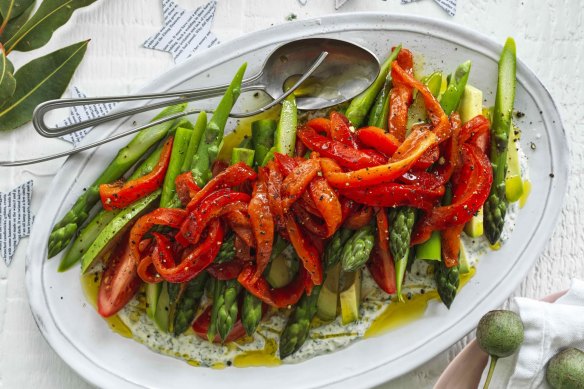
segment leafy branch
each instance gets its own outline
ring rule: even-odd
[[[7,56],[13,51],[31,51],[44,46],[51,38],[54,32],[68,21],[75,10],[91,4],[97,0],[43,0],[34,14],[35,0],[0,0],[0,131],[15,129],[31,120],[34,108],[42,102],[60,97],[64,92],[85,53],[89,39],[60,49],[29,62],[16,71]]]

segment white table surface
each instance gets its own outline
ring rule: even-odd
[[[212,31],[224,42],[243,34],[286,22],[287,16],[294,12],[300,19],[337,12],[376,11],[423,15],[446,20],[476,29],[503,43],[507,35],[515,38],[520,58],[532,68],[550,90],[559,105],[571,148],[571,179],[562,217],[546,249],[514,295],[539,297],[567,287],[573,277],[584,278],[584,206],[579,204],[584,188],[584,111],[581,107],[584,97],[584,12],[580,2],[567,0],[510,1],[496,0],[460,0],[456,17],[450,17],[431,0],[402,5],[396,0],[351,0],[339,11],[334,10],[334,0],[308,0],[307,6],[302,6],[295,0],[219,0]],[[41,52],[45,53],[86,38],[92,38],[85,58],[71,81],[89,96],[130,93],[174,64],[169,54],[142,48],[141,43],[162,25],[160,0],[101,0],[89,7],[76,12],[69,24],[55,33],[51,42],[37,53],[12,53],[11,58],[17,68]],[[24,284],[25,251],[27,243],[25,238],[19,246],[12,265],[8,267],[0,262],[0,388],[91,388],[53,352],[37,329],[29,309]],[[0,134],[1,159],[25,157],[70,148],[68,144],[59,140],[39,139],[30,124],[17,130]],[[6,191],[30,179],[34,179],[33,212],[40,206],[46,188],[62,161],[53,162],[21,168],[0,168],[0,191]],[[383,386],[389,388],[430,388],[448,363],[461,350],[468,337],[414,371]],[[204,4],[207,0],[177,0],[187,10]]]

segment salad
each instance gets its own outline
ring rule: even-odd
[[[518,140],[519,131],[513,128],[512,117],[515,94],[515,42],[508,38],[500,58],[496,100],[493,109],[483,108],[483,93],[468,83],[472,63],[465,62],[446,78],[440,71],[416,79],[413,53],[400,46],[393,48],[373,85],[348,103],[327,112],[297,113],[294,93],[284,100],[278,118],[253,120],[250,133],[234,146],[223,137],[230,112],[237,101],[246,65],[240,67],[209,121],[203,111],[194,124],[185,118],[143,129],[128,143],[53,229],[49,241],[49,258],[67,248],[58,270],[65,271],[79,263],[95,285],[97,312],[105,318],[120,317],[136,338],[156,349],[156,341],[149,338],[163,337],[169,346],[161,351],[211,366],[209,360],[183,351],[182,344],[195,344],[197,348],[235,356],[231,343],[248,352],[269,347],[278,360],[292,360],[309,341],[311,330],[324,329],[319,336],[328,338],[327,328],[345,327],[349,338],[361,337],[374,319],[390,312],[388,308],[407,305],[412,294],[408,276],[429,287],[422,294],[434,289],[443,303],[450,308],[464,277],[473,273],[473,263],[465,253],[463,241],[486,242],[496,248],[509,225],[505,215],[528,191]],[[164,109],[154,120],[186,110],[186,103]]]

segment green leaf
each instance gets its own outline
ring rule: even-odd
[[[5,107],[0,110],[0,131],[13,129],[22,125],[31,119],[34,108],[39,104],[47,100],[59,98],[63,93],[85,53],[89,41],[83,41],[66,47],[34,60],[21,67],[14,75],[16,82],[16,91]]]
[[[36,12],[5,44],[6,52],[9,53],[13,50],[24,51],[30,51],[41,47],[49,41],[54,31],[66,23],[76,9],[90,5],[97,0],[44,0]]]
[[[0,34],[0,41],[6,42],[12,38],[28,20],[33,11],[35,7],[35,2],[33,1],[28,8],[27,8],[18,16],[10,20],[3,30]]]
[[[11,20],[17,17],[23,13],[35,0],[0,0],[0,14],[4,20]]]
[[[1,44],[0,45],[0,107],[2,107],[15,92],[16,85],[16,81],[13,75],[14,68],[10,61],[6,57],[5,53]]]

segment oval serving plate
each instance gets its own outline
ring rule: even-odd
[[[69,158],[55,178],[36,219],[28,245],[26,282],[32,311],[39,328],[53,349],[85,379],[100,387],[121,388],[151,387],[180,388],[195,386],[209,388],[256,388],[259,382],[262,387],[311,388],[327,386],[371,387],[410,371],[453,344],[473,328],[483,313],[499,305],[516,288],[532,266],[549,238],[560,213],[568,177],[568,151],[566,138],[557,109],[549,93],[533,73],[519,60],[517,68],[517,87],[516,108],[526,115],[516,122],[523,131],[521,142],[527,155],[533,189],[528,202],[519,214],[511,239],[498,251],[491,251],[479,261],[476,274],[462,290],[449,311],[437,302],[431,302],[422,318],[379,337],[360,340],[344,349],[296,364],[285,364],[276,368],[229,368],[222,370],[192,367],[183,361],[158,354],[138,343],[112,332],[86,300],[81,288],[78,270],[73,270],[63,274],[57,272],[59,258],[47,261],[46,243],[53,224],[65,213],[85,187],[91,183],[126,140],[111,143]],[[437,68],[449,71],[468,58],[474,63],[469,82],[486,92],[486,106],[493,105],[498,61],[501,45],[478,33],[449,23],[413,16],[365,13],[330,16],[287,24],[251,34],[205,51],[162,75],[143,90],[152,92],[185,89],[225,82],[243,60],[249,61],[248,74],[252,74],[260,67],[265,56],[276,46],[291,40],[318,35],[352,41],[370,49],[384,59],[392,46],[399,43],[424,57],[424,72],[429,73]],[[87,142],[147,120],[152,115],[141,115],[94,129],[87,137]]]

